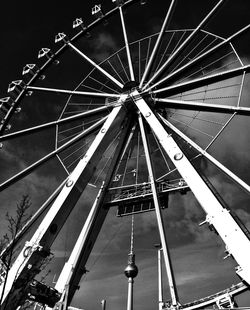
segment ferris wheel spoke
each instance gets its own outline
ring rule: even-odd
[[[250,24],[248,24],[248,25],[241,29],[240,30],[221,42],[216,45],[202,54],[192,60],[186,64],[169,74],[154,84],[147,88],[145,86],[143,89],[148,91],[171,79],[172,79],[182,73],[186,70],[189,69],[195,65],[199,62],[204,60],[222,47],[229,43],[233,40],[237,38],[245,32],[250,29]]]
[[[164,51],[161,56],[156,67],[154,72],[156,72],[161,65],[161,64],[169,51],[169,48],[171,45],[176,33],[177,32],[173,31],[171,36],[164,50]]]
[[[157,102],[165,104],[163,106],[163,107],[168,108],[172,108],[181,109],[181,108],[189,110],[195,110],[213,112],[233,113],[236,112],[240,115],[250,115],[250,108],[246,107],[223,105],[214,104],[199,102],[191,101],[187,101],[171,99],[165,99],[155,98],[154,100]]]
[[[156,142],[157,146],[160,151],[160,152],[165,164],[168,171],[171,171],[171,169],[167,160],[166,154],[164,153],[160,144],[154,132],[153,131],[153,135]]]
[[[74,45],[71,42],[67,41],[66,42],[67,44],[82,57],[93,66],[98,70],[105,76],[120,88],[123,88],[123,84],[120,82],[105,70],[99,65],[96,63],[94,61],[81,51]]]
[[[163,117],[158,113],[158,115],[166,125],[180,137],[184,140],[194,148],[203,156],[207,158],[208,160],[214,164],[222,171],[232,179],[249,193],[250,191],[250,186],[241,179],[217,160],[204,149],[202,148],[187,136],[175,126],[166,119]]]
[[[219,82],[239,75],[245,72],[250,72],[250,65],[246,65],[241,67],[225,71],[199,78],[173,85],[156,90],[152,91],[153,94],[157,94],[168,91],[172,94],[173,93],[177,93],[186,91],[201,87],[213,83]]]
[[[101,85],[102,89],[105,85],[105,88],[107,88],[115,93],[116,93],[116,90],[104,84],[100,81],[90,76],[89,79],[95,82],[99,85]],[[82,83],[81,86],[82,87],[92,90],[94,90],[95,92],[99,92],[106,93],[101,89],[98,90],[97,88],[96,88],[92,86],[88,85],[87,85],[84,83]]]
[[[25,129],[15,132],[1,136],[0,137],[0,141],[4,141],[12,139],[29,134],[30,134],[46,129],[56,126],[72,122],[73,121],[84,118],[85,117],[92,116],[101,113],[105,111],[109,111],[107,106],[103,106],[90,110],[65,118],[60,119],[56,121],[50,122],[36,126]]]
[[[121,96],[117,94],[116,94],[101,92],[92,92],[78,91],[72,90],[60,89],[41,87],[31,86],[27,86],[26,90],[33,90],[46,92],[50,92],[62,94],[77,95],[83,96],[86,97],[90,97],[113,98],[118,98]]]
[[[107,118],[108,117],[104,117],[93,125],[88,128],[73,138],[72,139],[46,155],[29,166],[10,178],[1,184],[0,185],[0,191],[1,191],[7,188],[16,182],[20,180],[34,171],[35,169],[39,167],[46,162],[78,141],[84,137],[88,135],[98,128],[104,123]]]
[[[156,42],[153,49],[152,53],[148,62],[145,70],[141,79],[139,87],[141,88],[143,85],[146,78],[147,78],[150,71],[154,62],[162,40],[164,33],[168,26],[169,25],[172,13],[173,13],[174,7],[177,1],[176,0],[172,0],[162,26]]]
[[[122,26],[123,34],[126,50],[128,64],[129,68],[130,76],[131,81],[135,81],[134,71],[131,56],[130,49],[128,40],[126,27],[124,18],[123,13],[122,7],[123,6],[119,5],[119,9],[121,22]]]
[[[192,31],[192,32],[186,39],[175,51],[167,60],[158,70],[153,76],[147,83],[144,87],[145,88],[147,88],[163,71],[164,70],[178,57],[193,39],[195,36],[200,30],[210,19],[210,18],[214,16],[214,15],[225,0],[220,0],[217,4],[206,16],[197,27],[196,29]]]
[[[178,61],[176,65],[172,68],[171,68],[170,72],[172,72],[176,70],[180,65],[186,61],[186,60],[191,59],[190,55],[197,50],[199,46],[202,46],[203,42],[208,38],[208,34],[206,34],[198,43],[194,45],[194,46],[189,52],[185,53],[185,56],[181,59],[183,60]],[[198,52],[196,55],[196,57],[200,54],[205,50],[209,48],[209,44],[204,47],[202,51]],[[210,42],[211,46],[217,39],[217,38]]]
[[[116,55],[119,62],[123,71],[123,72],[128,80],[129,80],[129,77],[127,72],[122,61],[120,56],[118,52]]]
[[[238,63],[238,58],[237,60],[233,59],[233,60],[229,62],[224,64],[219,68],[218,67],[210,71],[209,68],[210,68],[217,65],[221,62],[225,61],[231,57],[232,57],[234,53],[235,52],[231,51],[227,53],[226,53],[221,56],[217,58],[216,58],[204,66],[198,69],[197,67],[196,71],[191,73],[183,78],[179,80],[180,83],[191,79],[198,74],[201,73],[201,69],[202,69],[202,73],[204,76],[204,71],[207,70],[209,70],[209,74],[213,74],[218,71],[228,67],[233,64]],[[206,74],[208,74],[207,72]]]
[[[112,69],[122,82],[123,83],[125,84],[125,82],[119,73],[114,66],[110,61],[109,59],[107,62]]]

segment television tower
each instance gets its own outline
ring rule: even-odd
[[[127,306],[127,310],[133,310],[133,287],[134,279],[137,275],[138,273],[138,269],[136,265],[135,264],[135,256],[133,248],[134,234],[134,215],[132,215],[132,220],[131,235],[131,239],[130,252],[128,255],[128,265],[125,269],[124,272],[126,276],[128,279],[128,291]]]

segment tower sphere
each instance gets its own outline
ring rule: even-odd
[[[136,277],[138,273],[138,269],[136,265],[134,264],[129,264],[124,271],[125,274],[127,278],[134,278]]]

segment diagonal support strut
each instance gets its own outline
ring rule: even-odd
[[[227,252],[234,257],[238,265],[236,272],[243,280],[250,284],[250,268],[249,264],[250,256],[250,241],[245,233],[234,219],[229,210],[223,207],[214,194],[187,158],[173,138],[165,129],[162,124],[148,105],[146,101],[142,98],[137,90],[134,90],[131,94],[135,104],[155,134],[163,148],[195,196],[199,203],[206,213],[206,222],[214,226],[214,227],[224,242],[225,243]]]

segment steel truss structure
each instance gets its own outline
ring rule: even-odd
[[[6,270],[5,263],[1,261],[1,309],[15,309],[32,296],[33,300],[47,305],[46,309],[68,309],[82,276],[86,271],[86,264],[110,208],[118,205],[118,215],[122,216],[154,210],[156,217],[171,300],[168,305],[161,302],[161,307],[196,309],[212,304],[221,308],[233,305],[232,300],[234,295],[242,293],[250,283],[250,243],[248,231],[221,198],[208,178],[203,174],[196,160],[206,159],[231,180],[249,194],[250,188],[247,183],[213,156],[210,151],[235,117],[250,115],[250,107],[242,105],[242,98],[250,66],[243,63],[234,46],[234,41],[248,32],[249,24],[225,39],[203,29],[226,1],[221,0],[211,9],[195,29],[168,30],[177,0],[170,1],[164,21],[158,33],[149,35],[133,42],[129,40],[124,10],[145,2],[135,0],[113,0],[115,8],[105,14],[100,5],[95,5],[91,13],[97,19],[86,27],[80,17],[74,21],[73,27],[81,30],[71,39],[63,33],[57,34],[55,42],[62,45],[56,53],[47,48],[40,49],[38,57],[47,60],[40,68],[35,64],[27,64],[23,70],[24,79],[11,82],[8,91],[10,96],[0,99],[1,118],[0,140],[3,145],[3,150],[14,142],[43,131],[56,132],[53,151],[46,150],[46,154],[5,179],[0,185],[0,190],[4,192],[37,170],[51,159],[57,159],[67,173],[67,177],[51,195],[1,254],[3,258],[45,212],[46,213],[29,242],[27,242],[10,268]],[[187,304],[180,303],[165,230],[162,210],[168,206],[168,197],[173,192],[185,193],[191,191],[206,214],[204,223],[219,235],[225,245],[228,256],[232,256],[237,264],[236,272],[242,282],[218,293]],[[54,289],[34,280],[51,251],[51,247],[71,212],[75,207],[83,192],[88,189],[90,183],[99,190],[69,258],[62,270]],[[123,36],[123,47],[99,62],[83,51],[81,39],[88,40],[99,25],[107,24],[114,18],[118,18]],[[67,99],[57,119],[21,128],[19,112],[37,95],[48,96],[49,101],[55,94]],[[77,62],[82,61],[91,70],[76,87],[50,87],[44,84],[52,68],[58,68],[63,62],[62,57],[69,51],[78,57]],[[17,122],[17,129],[9,126],[12,120]]]

